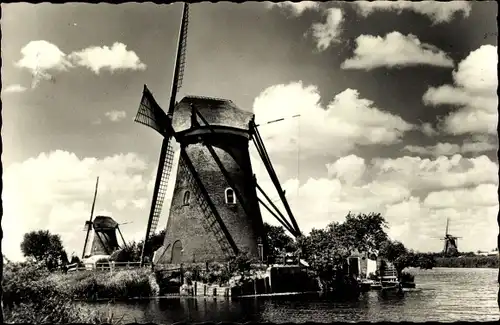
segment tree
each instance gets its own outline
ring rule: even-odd
[[[385,230],[388,227],[386,221],[380,213],[374,213],[353,215],[349,212],[344,223],[331,223],[328,227],[330,231],[334,232],[348,249],[350,251],[356,250],[360,252],[371,254],[378,253],[383,243],[387,241],[388,236]]]
[[[389,262],[393,262],[399,257],[408,254],[408,250],[406,248],[401,242],[397,241],[386,240],[381,246],[380,250],[379,255],[386,258]]]
[[[410,267],[417,267],[423,269],[432,269],[436,263],[434,257],[430,254],[417,253],[410,251],[400,242],[387,240],[387,241],[383,243],[380,252],[380,256],[385,258],[394,265],[399,278],[401,278],[402,272],[405,268]]]
[[[51,234],[46,230],[40,230],[38,231],[33,231],[25,234],[21,246],[21,250],[24,256],[39,262],[43,262],[50,271],[62,265],[67,264],[67,255],[64,249],[59,235]]]
[[[265,223],[264,226],[265,232],[267,236],[268,250],[268,254],[272,256],[276,256],[278,254],[283,251],[288,252],[293,252],[297,249],[293,239],[285,233],[285,229],[281,226],[275,226]]]
[[[142,249],[144,244],[144,240],[137,242],[129,242],[126,246],[121,249],[114,252],[111,256],[111,260],[118,262],[139,262],[141,257]],[[147,247],[146,245],[145,257],[152,259],[154,251],[160,248],[163,244],[165,236],[165,230],[161,230],[160,232],[150,235]]]

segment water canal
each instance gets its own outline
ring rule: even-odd
[[[335,302],[317,297],[308,297],[303,299],[278,297],[270,298],[248,298],[236,300],[205,298],[168,298],[128,303],[117,303],[110,305],[100,303],[91,305],[97,309],[111,308],[115,316],[122,317],[123,322],[151,322],[165,324],[184,321],[189,322],[211,321],[216,322],[242,322],[253,321],[282,323],[289,322],[372,321],[435,321],[448,322],[461,320],[466,321],[487,321],[498,320],[500,315],[497,304],[497,294],[498,286],[496,282],[498,269],[465,269],[437,268],[432,270],[410,270],[416,277],[417,289],[406,293],[402,298],[394,295],[384,296],[377,292],[364,293],[356,302]]]

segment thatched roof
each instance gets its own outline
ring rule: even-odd
[[[111,217],[103,216],[98,216],[94,218],[93,224],[94,230],[108,230],[115,229],[118,227],[118,223],[113,219]]]
[[[194,105],[196,109],[200,112],[210,125],[230,127],[239,129],[248,130],[250,121],[253,119],[254,115],[253,113],[240,109],[231,100],[202,97],[188,96],[182,99],[176,106],[174,110],[173,119],[172,123],[175,131],[180,132],[187,130],[191,127],[191,105]],[[203,124],[202,120],[198,116],[197,120],[202,126]]]

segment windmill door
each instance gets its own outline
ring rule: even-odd
[[[172,247],[172,251],[171,262],[173,264],[180,264],[182,259],[182,250],[183,252],[182,244],[180,240],[176,240],[178,241],[175,241]]]

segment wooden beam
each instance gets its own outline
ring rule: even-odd
[[[293,227],[299,235],[301,234],[300,230],[285,196],[273,167],[261,138],[258,130],[253,121],[251,125],[253,133],[252,132],[254,142],[258,148],[259,153],[270,176],[276,188],[291,222],[292,222]]]
[[[257,189],[261,192],[270,204],[272,206],[282,219],[280,219],[278,218],[279,221],[286,223],[287,227],[287,229],[292,229],[291,233],[295,236],[297,235],[295,230],[294,230],[293,226],[289,224],[285,217],[280,211],[277,207],[272,201],[269,197],[257,183],[256,184]]]

